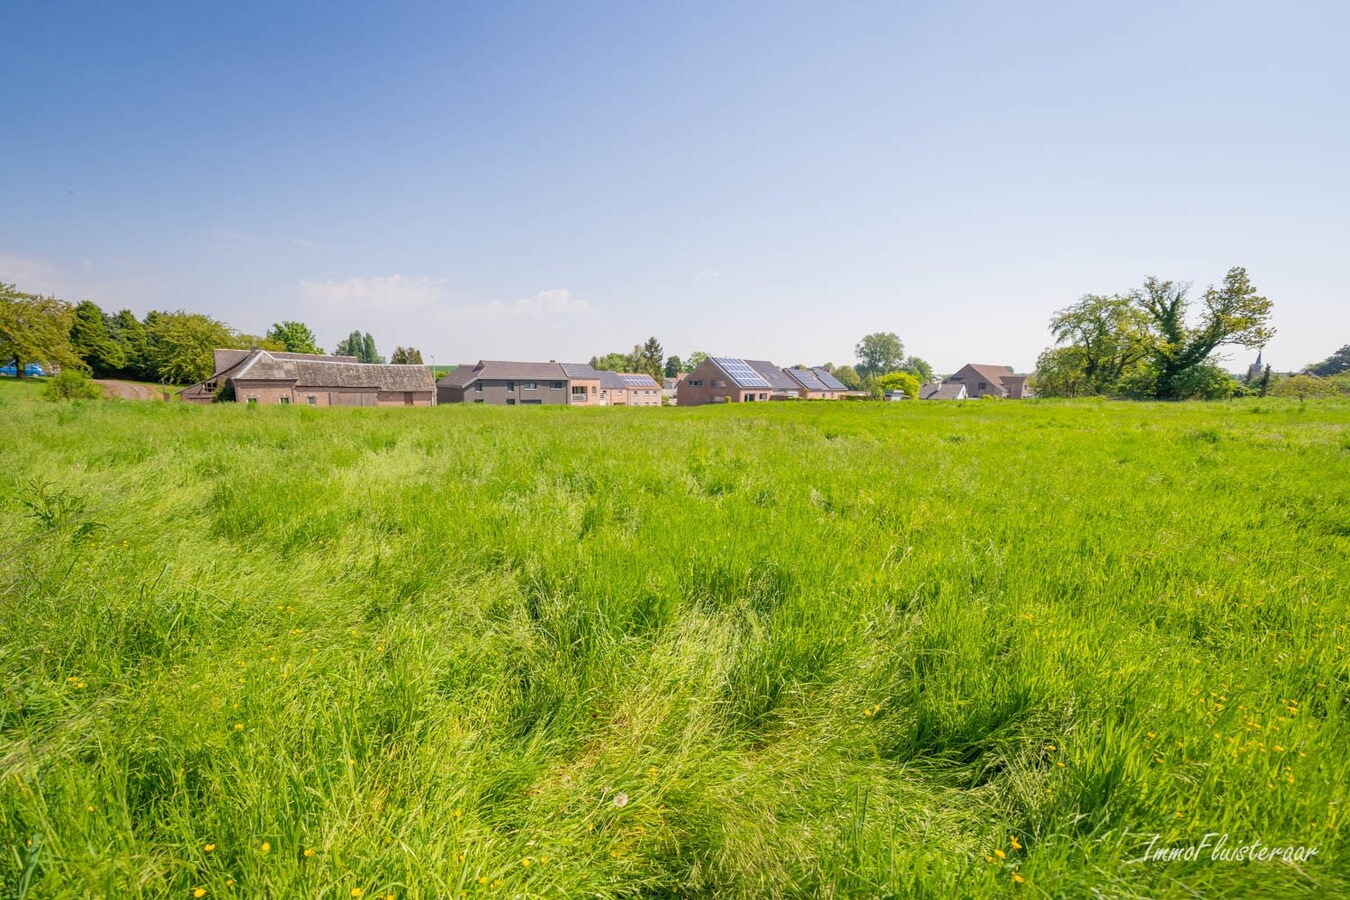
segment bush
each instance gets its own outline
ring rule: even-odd
[[[102,388],[93,382],[88,374],[76,369],[65,369],[47,382],[44,391],[44,398],[54,401],[84,399],[102,399],[103,393]]]

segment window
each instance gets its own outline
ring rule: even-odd
[[[556,381],[551,383],[551,390],[560,390],[564,387],[563,382],[559,381]]]
[[[983,390],[987,388],[987,386],[985,382],[980,382],[978,385],[978,389]]]
[[[484,387],[481,381],[475,384],[475,393],[483,393]]]
[[[507,382],[506,391],[509,392],[515,392],[515,383],[516,382],[512,381]]]
[[[699,379],[688,379],[687,382],[690,386],[694,387],[698,387],[702,386],[702,381]]]
[[[513,398],[509,398],[505,401],[507,405],[516,405],[516,400]]]
[[[257,402],[257,397],[248,397],[246,401],[248,405],[256,405],[258,401]]]
[[[599,388],[595,385],[591,385],[590,390],[590,394],[595,395],[598,389]]]
[[[209,381],[204,383],[203,388],[207,391],[216,391],[218,384],[216,381]]]
[[[571,390],[571,396],[575,399],[585,399],[587,395],[587,391],[585,386],[573,386]]]
[[[308,405],[313,406],[317,406],[317,397],[314,395],[308,395],[307,399]]]
[[[483,404],[484,400],[480,398],[479,398],[472,401],[476,404]]]
[[[287,396],[282,396],[278,399],[281,405],[289,405],[291,401],[291,398]]]
[[[538,383],[533,381],[529,381],[524,383],[523,388],[525,390],[538,390]]]
[[[712,382],[712,388],[725,388],[727,383],[723,380],[714,379]]]

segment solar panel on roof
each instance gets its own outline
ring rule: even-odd
[[[830,389],[827,386],[815,373],[810,370],[800,369],[793,369],[792,373],[804,386],[807,389],[813,391],[826,391]]]
[[[753,387],[770,388],[769,382],[742,359],[717,357],[711,359],[742,387]]]
[[[846,391],[847,387],[829,372],[820,368],[812,370],[822,382],[826,385],[827,389],[837,391]]]
[[[627,386],[632,387],[652,387],[656,385],[654,381],[649,375],[633,374],[621,374],[620,377]]]

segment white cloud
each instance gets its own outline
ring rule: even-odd
[[[344,314],[363,314],[398,319],[414,317],[437,322],[537,319],[594,315],[596,311],[592,304],[564,289],[545,290],[532,296],[512,301],[495,300],[484,303],[457,303],[443,280],[424,278],[412,279],[399,275],[392,275],[299,283],[301,296],[308,304],[325,312]]]

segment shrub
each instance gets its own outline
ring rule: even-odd
[[[88,374],[80,370],[67,368],[49,380],[44,388],[44,397],[51,401],[86,399],[101,399],[103,395],[102,388],[93,382]]]

